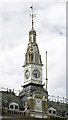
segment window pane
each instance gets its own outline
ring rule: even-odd
[[[10,105],[10,108],[13,109],[13,105]]]
[[[55,110],[54,112],[53,110],[53,114],[56,114]]]
[[[51,113],[51,110],[49,110],[49,113]]]
[[[18,106],[15,106],[15,109],[18,109]]]

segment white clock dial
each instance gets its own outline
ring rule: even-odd
[[[28,79],[30,75],[30,71],[28,69],[27,71],[26,69],[25,74],[26,79]]]
[[[35,69],[35,71],[34,69],[32,73],[35,78],[39,78],[40,76],[40,71],[37,69]]]

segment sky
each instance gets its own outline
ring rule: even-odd
[[[53,95],[57,96],[66,97],[66,1],[64,0],[56,0],[48,1],[50,0],[43,2],[45,1],[40,2],[39,0],[34,2],[29,2],[21,0],[20,1],[18,0],[14,2],[12,1],[8,2],[8,0],[5,1],[7,2],[1,1],[0,4],[0,88],[6,88],[18,90],[22,90],[21,84],[22,86],[24,81],[24,76],[23,71],[24,73],[24,68],[22,67],[24,64],[25,59],[25,55],[29,41],[29,32],[31,29],[31,17],[28,15],[32,13],[30,7],[33,3],[34,7],[34,13],[36,14],[36,18],[34,18],[34,29],[36,30],[37,36],[36,42],[37,42],[41,56],[42,60],[43,65],[44,63],[43,70],[43,83],[45,83],[46,71],[46,56],[45,52],[47,51],[47,65],[48,85],[48,91],[49,95]]]

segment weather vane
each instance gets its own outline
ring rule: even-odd
[[[33,18],[36,17],[36,14],[33,14],[33,9],[34,11],[33,5],[29,7],[32,9],[32,14],[29,15],[32,17],[32,29],[33,27],[34,22]]]

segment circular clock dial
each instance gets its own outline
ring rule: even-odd
[[[28,79],[30,75],[30,71],[28,69],[27,71],[26,69],[25,74],[26,79]]]
[[[40,71],[37,69],[33,70],[33,73],[32,73],[35,78],[39,78],[40,76]]]

